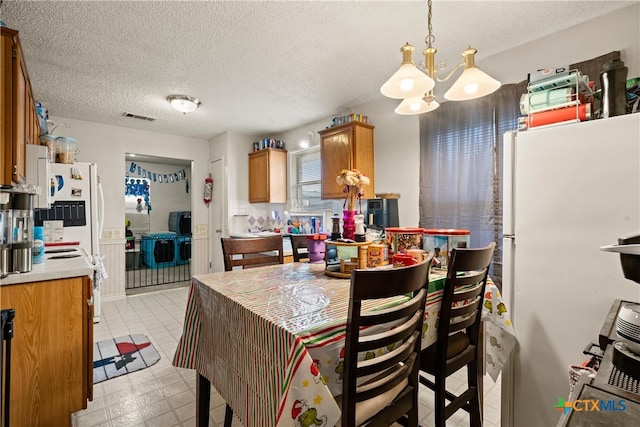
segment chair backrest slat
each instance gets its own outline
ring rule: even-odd
[[[271,236],[252,238],[222,238],[221,241],[224,260],[225,271],[230,271],[236,266],[241,266],[241,268],[262,266],[276,264],[284,264],[282,236],[277,234],[276,236]]]
[[[300,262],[301,259],[308,259],[309,257],[308,252],[299,251],[299,249],[307,249],[307,239],[306,235],[298,234],[290,234],[289,236],[291,241],[292,251],[294,262]]]
[[[482,310],[481,305],[488,275],[488,269],[494,252],[495,242],[491,242],[488,246],[481,248],[453,248],[444,287],[438,328],[437,357],[443,364],[443,370],[446,358],[448,342],[448,337],[453,333],[464,330],[473,346],[477,344]]]
[[[417,401],[418,367],[417,359],[421,349],[421,340],[429,274],[432,258],[431,254],[426,261],[413,266],[389,269],[352,270],[348,320],[345,343],[342,406],[342,426],[355,426],[356,415],[355,404],[384,394],[407,380],[407,384],[396,400],[382,410],[388,413],[403,409],[406,414]],[[362,310],[363,301],[388,299],[389,306],[379,310]],[[410,398],[405,397],[408,392],[415,394]]]

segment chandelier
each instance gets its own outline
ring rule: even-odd
[[[415,66],[413,59],[414,46],[407,42],[400,50],[402,54],[402,65],[382,86],[380,90],[382,94],[388,97],[403,100],[394,111],[398,114],[408,115],[419,114],[435,110],[439,105],[433,92],[436,82],[446,82],[459,68],[464,66],[464,70],[460,76],[444,95],[445,100],[460,101],[478,98],[494,92],[500,87],[501,83],[480,70],[475,65],[475,54],[477,50],[469,46],[462,54],[464,61],[455,66],[443,79],[438,77],[435,65],[435,56],[437,49],[433,47],[434,37],[432,33],[432,0],[428,0],[428,34],[425,40],[427,47],[423,52],[424,58],[424,71]]]

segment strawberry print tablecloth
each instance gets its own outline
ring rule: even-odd
[[[246,427],[259,426],[334,426],[341,413],[333,397],[341,394],[344,339],[348,306],[350,281],[325,276],[322,264],[294,263],[260,268],[210,274],[193,277],[188,299],[183,330],[173,361],[174,366],[195,369],[211,382]],[[435,342],[437,322],[445,275],[432,274],[430,282],[423,332],[423,349]],[[488,282],[484,308],[486,317],[509,325],[503,303],[494,285]],[[492,333],[497,343],[491,356],[497,368],[507,348],[501,335]],[[366,307],[374,310],[386,304],[396,304],[400,299],[388,299]],[[381,349],[366,357],[372,357],[389,350]]]

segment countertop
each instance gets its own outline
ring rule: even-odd
[[[0,280],[0,285],[7,285],[41,281],[52,280],[83,276],[93,276],[93,268],[89,261],[88,257],[82,256],[74,258],[60,259],[48,259],[49,255],[45,255],[45,262],[41,264],[34,264],[31,272],[25,273],[12,273]]]

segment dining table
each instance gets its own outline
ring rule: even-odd
[[[172,362],[174,366],[197,370],[197,425],[208,425],[210,389],[212,384],[245,427],[260,426],[334,426],[340,417],[340,408],[334,397],[342,393],[344,347],[351,280],[332,277],[324,274],[324,264],[290,263],[263,267],[192,276],[182,333]],[[516,341],[508,310],[497,286],[488,278],[483,303],[484,343],[486,371],[495,380]],[[431,270],[429,281],[421,348],[425,348],[436,341],[438,320],[446,271]],[[366,309],[376,310],[402,301],[396,298],[367,302]],[[376,357],[390,350],[385,347],[363,357]]]

